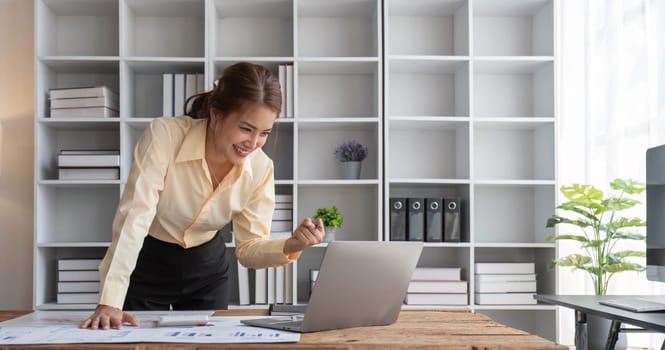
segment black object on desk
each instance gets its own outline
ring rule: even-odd
[[[606,349],[613,349],[621,329],[621,323],[626,323],[656,332],[665,333],[665,312],[648,312],[638,313],[625,310],[600,304],[599,302],[603,300],[627,298],[626,299],[642,297],[643,296],[625,295],[607,295],[603,296],[591,295],[536,295],[535,298],[540,302],[572,308],[575,312],[576,329],[575,330],[575,346],[577,350],[584,350],[588,349],[586,329],[586,315],[589,314],[608,319],[612,321],[606,344]]]

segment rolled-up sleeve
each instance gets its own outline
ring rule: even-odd
[[[99,304],[122,308],[129,284],[129,278],[135,267],[139,252],[155,215],[160,193],[164,185],[164,178],[171,156],[171,139],[169,130],[161,119],[155,119],[141,137],[134,151],[134,157],[129,176],[112,225],[112,242],[100,266],[100,295]]]
[[[280,239],[269,239],[270,227],[275,206],[275,199],[272,161],[270,163],[256,190],[252,194],[245,208],[233,217],[233,228],[236,245],[236,258],[246,267],[258,269],[288,264],[300,256],[300,252],[287,255],[283,252],[285,243],[288,238]]]

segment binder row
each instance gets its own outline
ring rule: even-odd
[[[397,241],[453,242],[461,242],[461,200],[457,198],[404,198],[390,197],[390,240]]]

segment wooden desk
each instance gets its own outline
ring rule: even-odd
[[[291,349],[344,349],[348,350],[365,349],[453,349],[457,350],[468,349],[480,350],[485,349],[516,349],[567,350],[568,347],[557,345],[550,341],[523,331],[504,326],[484,315],[470,312],[466,310],[403,310],[395,324],[387,326],[363,327],[302,334],[300,343],[250,344],[175,344],[153,343],[127,344],[85,344],[0,347],[0,349],[24,349],[28,348],[49,349],[131,349],[135,350],[194,349]],[[230,310],[217,312],[216,315],[258,315],[265,314],[266,310]],[[0,321],[19,316],[28,312],[14,311],[0,312]]]

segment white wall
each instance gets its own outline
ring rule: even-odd
[[[0,119],[3,129],[3,135],[0,147],[1,170],[0,179],[0,310],[30,309],[32,305],[32,257],[33,227],[33,187],[34,143],[33,95],[34,85],[34,36],[33,1],[19,0],[0,0]]]

